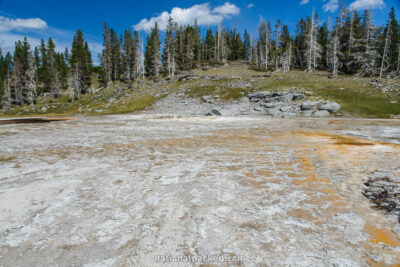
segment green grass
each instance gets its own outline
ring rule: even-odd
[[[364,92],[356,90],[345,90],[331,89],[327,88],[318,90],[317,93],[325,99],[334,100],[342,105],[342,110],[346,113],[363,117],[389,118],[393,115],[400,115],[400,104],[398,103],[395,104],[389,103],[394,99],[377,94],[368,94]]]
[[[157,98],[145,92],[140,92],[133,94],[131,90],[124,91],[123,94],[128,93],[132,93],[132,96],[123,98],[119,100],[115,99],[114,103],[109,103],[109,100],[115,96],[113,92],[115,84],[101,91],[97,95],[89,94],[81,95],[78,100],[73,100],[68,96],[64,95],[57,98],[39,97],[36,104],[33,109],[29,105],[19,106],[13,106],[13,110],[2,113],[0,113],[0,116],[7,117],[41,116],[68,116],[80,114],[84,115],[117,114],[128,113],[142,110],[153,104],[163,96]],[[46,111],[41,110],[46,107]]]
[[[145,96],[133,97],[129,98],[119,102],[107,108],[100,112],[95,112],[90,114],[99,114],[103,115],[110,114],[119,114],[130,113],[143,110],[148,107],[152,105],[158,100],[163,97],[160,97],[157,98],[151,95],[143,95]],[[104,106],[104,105],[100,106],[98,107],[100,108]]]
[[[206,86],[198,86],[191,88],[186,92],[186,96],[193,98],[200,97],[212,94],[217,92],[217,86],[215,85],[208,85]]]
[[[219,96],[221,101],[224,102],[238,99],[244,96],[245,96],[252,91],[251,89],[237,88],[225,87],[227,86],[221,85],[209,85],[205,86],[198,86],[190,89],[186,92],[186,96],[193,98],[211,95],[217,95]]]
[[[295,71],[288,73],[274,73],[272,77],[256,83],[259,90],[274,91],[278,91],[293,87],[297,87],[301,91],[302,89],[312,91],[313,93],[313,98],[321,98],[325,100],[335,101],[342,104],[341,113],[352,116],[372,118],[389,118],[400,115],[400,99],[399,95],[391,94],[393,95],[382,94],[379,89],[375,88],[369,84],[371,78],[355,78],[351,76],[342,75],[328,80],[328,74],[323,72],[309,73]],[[395,104],[390,104],[394,100],[399,102]],[[344,88],[344,90],[339,90],[339,88]]]

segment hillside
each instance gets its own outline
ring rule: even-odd
[[[142,79],[128,84],[117,82],[110,84],[107,88],[103,88],[95,81],[87,94],[82,96],[77,100],[72,100],[67,90],[58,99],[47,96],[38,97],[36,105],[14,106],[9,111],[1,110],[0,116],[4,117],[17,116],[44,116],[98,115],[130,113],[139,112],[143,113],[150,112],[183,114],[188,115],[206,115],[205,109],[217,109],[222,105],[228,105],[255,92],[298,92],[307,94],[307,101],[335,101],[341,105],[340,111],[329,116],[342,117],[383,118],[400,118],[400,79],[385,79],[377,80],[369,78],[357,77],[343,75],[331,78],[327,72],[316,72],[292,71],[287,73],[281,72],[258,72],[250,69],[245,63],[231,63],[224,66],[214,67],[207,67],[183,73],[172,78]],[[247,115],[272,115],[262,111],[254,110]],[[209,104],[202,108],[201,103]],[[168,110],[168,106],[177,108]],[[234,111],[231,115],[238,115]],[[183,108],[179,109],[180,104]]]

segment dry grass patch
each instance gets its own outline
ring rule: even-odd
[[[15,159],[15,156],[6,156],[0,155],[0,162],[9,162]]]

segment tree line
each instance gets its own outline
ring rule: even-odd
[[[203,63],[215,62],[220,63],[228,61],[242,60],[246,60],[249,41],[244,41],[236,30],[222,29],[221,23],[215,33],[211,28],[207,30],[206,35],[202,37],[201,31],[196,21],[193,25],[179,25],[169,18],[168,24],[165,33],[163,46],[162,44],[160,30],[157,22],[147,36],[145,46],[136,31],[127,30],[119,38],[115,31],[104,24],[103,31],[103,51],[101,55],[102,77],[105,84],[119,80],[129,82],[143,76],[156,77],[160,75],[172,76],[178,72],[192,69]],[[249,36],[246,31],[244,40],[249,40]]]
[[[3,108],[9,108],[12,104],[19,105],[27,104],[34,105],[36,96],[46,94],[57,97],[68,89],[73,99],[78,99],[81,94],[87,93],[94,73],[106,87],[110,83],[118,81],[129,83],[143,77],[173,76],[177,73],[195,68],[205,64],[223,64],[229,61],[244,60],[248,62],[251,68],[263,71],[289,71],[293,69],[312,71],[318,70],[331,72],[333,76],[341,73],[366,76],[396,76],[400,74],[400,27],[393,7],[390,11],[387,23],[379,27],[373,24],[371,10],[365,10],[361,16],[357,11],[346,10],[342,1],[341,8],[334,23],[330,21],[321,24],[317,13],[313,11],[311,15],[299,21],[295,31],[291,33],[288,27],[279,20],[272,26],[270,22],[260,21],[256,36],[252,36],[245,30],[242,37],[236,29],[223,28],[220,23],[215,29],[209,28],[203,35],[196,21],[193,25],[178,25],[170,17],[162,39],[157,22],[147,36],[145,42],[136,31],[126,30],[123,34],[119,35],[105,23],[103,27],[103,52],[99,55],[100,67],[93,66],[91,53],[82,33],[79,29],[73,39],[71,51],[56,52],[55,42],[50,38],[46,43],[43,39],[40,44],[32,50],[27,38],[15,43],[14,53],[3,56],[0,47],[0,95]]]
[[[296,34],[292,37],[287,27],[278,20],[272,29],[271,24],[261,20],[258,30],[258,39],[252,39],[248,56],[249,62],[254,68],[264,70],[277,70],[288,71],[292,69],[298,69],[310,71],[317,70],[330,71],[334,76],[340,73],[367,76],[396,76],[400,74],[400,29],[393,7],[390,12],[388,21],[385,26],[379,27],[373,24],[370,10],[365,10],[361,16],[358,12],[345,9],[342,1],[340,12],[334,24],[329,21],[320,26],[318,14],[313,11],[312,16],[301,20],[297,23]]]
[[[85,94],[90,83],[90,79],[93,67],[92,64],[92,57],[89,48],[88,43],[84,41],[83,34],[79,29],[73,39],[71,54],[67,48],[63,53],[56,52],[56,47],[54,42],[50,37],[46,43],[43,39],[40,44],[32,50],[27,38],[16,42],[13,56],[9,51],[4,57],[0,47],[0,90],[1,100],[3,108],[9,108],[12,104],[19,105],[27,104],[34,105],[36,96],[48,93],[53,97],[57,97],[66,89],[71,88],[72,95],[76,100],[80,94]]]

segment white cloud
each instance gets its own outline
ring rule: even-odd
[[[350,9],[356,10],[371,9],[376,9],[374,8],[380,9],[384,8],[386,6],[383,0],[357,0],[350,4]]]
[[[228,2],[225,3],[225,4],[221,6],[216,6],[218,7],[214,8],[212,12],[215,13],[223,15],[236,15],[240,13],[240,9],[235,5]]]
[[[336,11],[339,7],[339,0],[329,0],[329,2],[327,4],[323,5],[323,10],[326,12],[332,12],[332,13]]]
[[[304,5],[309,3],[310,0],[302,0],[300,3],[300,5]]]
[[[255,4],[253,3],[251,3],[247,5],[248,10],[249,9],[255,6]]]
[[[22,31],[28,29],[43,29],[47,28],[47,23],[44,21],[38,18],[22,19],[19,18],[15,19],[7,18],[3,16],[0,16],[0,31],[4,32],[11,31]]]
[[[45,39],[46,43],[48,38],[51,37],[55,43],[57,52],[63,52],[67,47],[70,49],[75,32],[55,28],[47,25],[48,24],[39,18],[33,19],[14,19],[2,16],[0,16],[0,46],[4,56],[7,52],[14,53],[15,43],[19,40],[23,40],[26,35],[32,51],[36,46],[40,45],[41,39]],[[96,40],[96,37],[85,36],[85,40],[87,40],[91,51],[93,60],[95,64],[99,64],[98,54],[101,53],[102,48],[102,44]],[[47,29],[44,31],[41,29]]]
[[[171,16],[174,21],[180,25],[189,25],[194,23],[196,18],[198,25],[215,25],[219,23],[225,19],[233,15],[236,15],[240,13],[240,9],[233,4],[226,2],[223,6],[218,6],[211,10],[209,3],[194,5],[189,8],[184,8],[174,7],[170,13],[166,11],[162,12],[159,16],[148,19],[144,18],[137,24],[133,26],[136,30],[150,31],[153,26],[157,22],[161,31],[166,29],[169,17]]]

